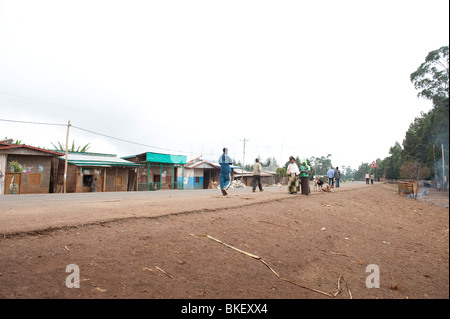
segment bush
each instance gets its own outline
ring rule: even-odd
[[[407,162],[402,165],[400,169],[400,174],[401,178],[407,179],[418,180],[424,178],[429,178],[431,172],[429,168],[426,166],[420,163],[414,162]]]
[[[10,163],[10,167],[11,167],[13,172],[15,173],[19,173],[23,171],[21,164],[20,165],[17,161],[13,161],[11,162]]]

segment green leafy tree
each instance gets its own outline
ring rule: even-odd
[[[361,163],[361,164],[358,168],[354,173],[354,180],[360,181],[365,180],[365,174],[371,172],[370,164],[368,163]]]
[[[287,173],[286,168],[282,167],[278,168],[277,168],[276,172],[276,176],[279,177],[286,177],[287,175]]]
[[[340,168],[341,172],[341,180],[351,181],[355,179],[354,178],[355,170],[354,170],[349,166],[344,165]]]
[[[410,75],[410,79],[417,90],[419,90],[418,96],[435,101],[435,99],[445,98],[449,97],[449,46],[444,46],[439,49],[429,52],[424,63],[421,64],[417,70]]]
[[[442,147],[443,145],[446,171],[444,175],[448,176],[449,140],[449,46],[444,46],[439,49],[432,51],[426,57],[425,62],[421,64],[417,70],[410,75],[411,81],[419,92],[418,96],[431,100],[434,108],[427,113],[422,113],[420,117],[415,119],[407,131],[403,145],[405,150],[404,157],[405,161],[415,162],[426,165],[431,173],[435,171],[442,181],[442,170],[437,168],[442,166]]]
[[[425,178],[431,178],[435,171],[437,177],[442,180],[442,145],[444,150],[446,173],[448,177],[449,121],[449,46],[444,46],[439,49],[430,52],[416,71],[410,74],[410,80],[418,91],[418,96],[433,101],[433,107],[430,111],[415,118],[408,128],[403,141],[403,148],[397,141],[389,151],[389,156],[382,160],[378,161],[377,177],[379,172],[385,174],[387,179],[411,178],[410,176]]]
[[[395,145],[390,148],[389,151],[390,156],[386,157],[382,162],[383,163],[383,167],[382,174],[385,174],[387,179],[399,179],[400,177],[400,168],[403,161],[402,158],[403,149],[399,142],[396,142]]]
[[[87,144],[83,146],[80,146],[76,147],[75,144],[75,139],[72,143],[71,147],[69,148],[68,149],[69,152],[80,152],[84,153],[85,152],[89,149],[90,145],[90,143]],[[66,149],[61,142],[58,141],[58,145],[56,145],[53,143],[51,143],[55,149],[61,151],[65,152]]]
[[[278,167],[279,168],[277,160],[276,161],[275,157],[269,157],[262,163],[261,163],[264,168],[270,171],[276,171]]]
[[[328,170],[332,166],[331,156],[333,155],[329,154],[327,156],[313,157],[309,158],[309,162],[311,167],[313,171],[313,175],[326,175]]]

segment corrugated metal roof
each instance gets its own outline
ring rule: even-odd
[[[129,156],[121,157],[124,159],[145,155],[146,161],[152,163],[162,163],[175,164],[179,164],[184,165],[187,161],[187,157],[183,155],[177,155],[160,153],[150,152],[146,152],[140,154]]]
[[[108,154],[71,153],[68,154],[68,155],[68,163],[73,164],[79,166],[99,166],[104,167],[121,166],[134,167],[138,167],[143,166],[120,158],[114,155]],[[65,156],[60,156],[59,159],[65,160]]]
[[[190,164],[185,166],[186,169],[195,168],[201,168],[205,169],[211,168],[216,169],[221,168],[217,166],[219,165],[215,165],[206,161],[198,161],[200,162],[192,163]]]
[[[213,168],[220,169],[220,164],[218,163],[211,162],[205,161],[201,161],[199,162],[188,165],[187,165],[184,167],[188,169],[191,168]],[[240,167],[238,166],[230,165],[230,168],[233,169],[240,169]]]
[[[60,152],[48,150],[23,144],[14,144],[0,143],[0,150],[10,150],[19,148],[23,148],[30,149],[36,151],[47,153],[53,155],[60,155],[64,152]]]
[[[199,156],[190,160],[186,163],[185,168],[189,169],[192,168],[213,168],[220,169],[220,165],[218,161],[210,160],[206,160],[202,159],[202,155]],[[240,169],[241,167],[233,165],[230,165],[230,168],[235,170],[236,169]]]

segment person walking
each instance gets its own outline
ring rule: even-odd
[[[310,167],[307,165],[306,160],[303,160],[300,167],[301,193],[304,195],[309,195],[310,193],[309,181],[309,177]]]
[[[371,184],[373,185],[374,181],[374,176],[375,175],[371,174],[370,175]]]
[[[220,156],[218,161],[220,165],[220,173],[219,177],[220,187],[221,190],[223,195],[225,196],[227,195],[227,191],[230,185],[231,179],[231,169],[230,165],[232,164],[232,160],[228,155],[228,150],[227,148],[223,148],[223,154]]]
[[[94,176],[94,177],[91,183],[91,192],[95,192],[97,191],[96,188],[97,177]]]
[[[369,181],[370,177],[369,173],[367,173],[365,174],[366,184],[369,184]]]
[[[261,180],[262,166],[258,158],[257,159],[256,157],[255,162],[253,165],[253,179],[252,184],[253,188],[252,191],[255,192],[257,184],[258,186],[260,191],[263,191]]]
[[[291,157],[289,158],[290,162],[287,169],[288,179],[288,190],[290,194],[296,194],[299,190],[299,181],[298,177],[300,173],[299,167],[298,166],[295,162],[295,160],[293,156],[289,156]]]
[[[341,173],[340,172],[339,167],[336,167],[335,171],[334,172],[334,176],[336,187],[337,188],[341,187],[340,186],[340,177]]]
[[[328,180],[328,184],[331,186],[334,186],[334,171],[333,167],[329,167],[331,168],[327,171]]]

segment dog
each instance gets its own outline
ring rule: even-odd
[[[321,189],[323,190],[321,191],[327,192],[331,192],[331,186],[327,184],[325,184]]]
[[[324,183],[322,179],[318,177],[316,177],[313,182],[314,186],[314,190],[320,191],[321,190]]]
[[[318,190],[322,190],[323,184],[324,184],[323,180],[319,178],[319,181],[318,179],[317,184]]]

